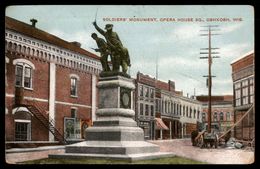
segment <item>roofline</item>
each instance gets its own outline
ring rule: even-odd
[[[249,56],[249,55],[254,53],[254,50],[252,50],[248,52],[241,56],[237,58],[230,62],[232,63],[230,63],[231,65],[245,57]]]
[[[100,57],[93,53],[84,49],[85,48],[78,47],[72,44],[72,43],[47,32],[36,27],[33,29],[42,33],[44,33],[48,35],[53,38],[57,39],[57,40],[70,46],[69,48],[62,46],[61,47],[68,50],[79,53],[79,54],[84,55],[93,59],[100,60]],[[42,39],[40,37],[29,35],[26,33],[22,31],[17,30],[17,29],[6,27],[6,25],[5,24],[5,29],[8,29],[25,35],[33,37],[33,38],[48,42],[49,43],[53,45],[59,46],[59,45],[52,42],[50,40]],[[18,22],[20,24],[24,24],[22,25],[28,26],[30,27],[31,25],[27,23],[23,22],[8,16],[5,16],[5,20],[7,19],[15,21],[13,22]]]

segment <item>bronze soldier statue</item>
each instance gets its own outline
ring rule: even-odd
[[[113,71],[119,71],[119,67],[121,64],[123,72],[126,73],[129,65],[131,67],[129,54],[127,48],[124,47],[117,33],[112,31],[113,25],[111,24],[107,24],[105,27],[106,31],[103,30],[97,25],[96,20],[93,24],[98,32],[103,35],[106,39],[108,46],[110,47],[112,56],[111,59],[113,66]]]
[[[108,55],[112,54],[111,53],[111,52],[107,44],[104,39],[98,37],[96,33],[92,33],[91,36],[96,42],[96,43],[98,47],[98,49],[94,49],[96,52],[100,52],[101,56],[101,62],[103,70],[104,71],[110,71],[110,68],[108,64]]]

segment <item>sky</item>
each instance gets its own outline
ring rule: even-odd
[[[218,27],[214,27],[216,35],[211,37],[211,48],[219,48],[214,51],[219,53],[220,58],[213,59],[212,70],[212,75],[217,76],[212,79],[212,95],[218,95],[233,94],[232,87],[231,62],[254,49],[254,7],[247,5],[141,5],[38,5],[28,6],[25,5],[21,6],[8,6],[6,9],[6,15],[26,23],[31,24],[30,19],[34,18],[38,20],[35,27],[68,41],[77,41],[81,43],[83,48],[99,56],[101,55],[90,48],[97,48],[95,41],[91,37],[92,32],[97,32],[92,24],[95,19],[97,23],[103,30],[106,24],[113,24],[113,31],[117,32],[124,46],[128,49],[131,61],[131,67],[129,72],[132,77],[136,77],[138,71],[156,78],[156,66],[157,64],[158,79],[167,82],[170,80],[175,81],[176,90],[183,91],[184,96],[193,94],[200,95],[208,95],[208,89],[206,85],[206,79],[203,75],[208,75],[208,60],[199,58],[206,55],[200,54],[202,48],[208,48],[208,36],[200,36],[200,34],[206,34],[208,25],[218,25]],[[98,36],[104,38],[99,33]]]

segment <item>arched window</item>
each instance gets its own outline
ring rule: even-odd
[[[214,121],[217,121],[217,112],[214,112]]]
[[[230,121],[230,112],[227,112],[226,115],[226,121]]]
[[[15,59],[13,62],[14,65],[16,65],[15,70],[15,85],[21,87],[30,88],[31,90],[32,86],[32,83],[33,69],[35,69],[34,65],[29,61],[24,59]]]
[[[224,120],[223,113],[224,112],[220,112],[220,116],[219,114],[220,118],[219,116],[221,122],[222,121]]]
[[[78,90],[78,86],[79,76],[75,74],[71,74],[70,76],[71,82],[71,88],[70,92],[71,96],[76,97],[77,97]]]

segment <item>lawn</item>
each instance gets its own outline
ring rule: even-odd
[[[146,160],[141,160],[132,162],[121,160],[102,159],[95,159],[91,158],[87,159],[52,159],[48,158],[44,159],[29,161],[23,162],[18,164],[206,164],[208,163],[193,160],[176,156],[174,157],[165,158]]]

